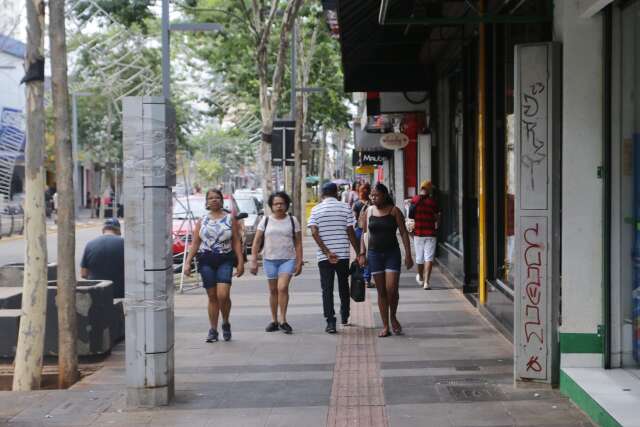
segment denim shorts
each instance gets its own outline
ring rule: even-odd
[[[277,279],[280,274],[286,274],[293,275],[295,271],[296,265],[296,260],[292,259],[266,260],[263,261],[264,270],[268,280],[272,280]]]
[[[371,275],[379,274],[385,272],[400,272],[401,268],[401,253],[399,247],[397,247],[384,251],[368,250],[368,265]]]
[[[232,280],[233,270],[235,261],[232,253],[224,254],[213,254],[209,253],[199,253],[197,258],[198,262],[198,270],[202,278],[203,286],[206,289],[214,287],[219,283],[226,284],[231,284]]]

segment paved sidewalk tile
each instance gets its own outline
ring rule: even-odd
[[[204,343],[208,328],[207,299],[202,289],[194,289],[175,296],[176,341],[175,346],[176,398],[171,406],[152,409],[127,409],[125,398],[124,344],[118,345],[103,363],[104,367],[67,391],[43,391],[24,393],[0,392],[0,425],[19,426],[155,426],[281,427],[364,426],[370,427],[528,426],[592,426],[585,415],[555,390],[514,389],[512,378],[513,348],[436,269],[433,276],[433,290],[425,291],[415,285],[413,273],[402,273],[398,316],[405,334],[381,339],[376,336],[380,325],[375,290],[369,289],[364,303],[351,303],[351,326],[340,327],[337,335],[325,334],[319,276],[310,239],[305,239],[305,271],[291,283],[288,320],[294,330],[293,335],[263,332],[270,319],[266,278],[248,275],[235,280],[232,289],[233,305],[231,319],[234,339],[230,342]],[[335,303],[339,304],[336,288]]]

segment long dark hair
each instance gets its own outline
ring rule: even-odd
[[[223,193],[219,190],[215,188],[211,188],[209,189],[208,189],[205,195],[205,209],[209,211],[209,208],[207,202],[210,193],[214,193],[218,195],[219,196],[222,203],[224,203],[224,198]],[[224,206],[221,206],[221,209],[224,209]]]
[[[385,185],[380,182],[379,182],[375,184],[374,189],[378,192],[383,194],[383,206],[395,205],[393,198],[392,198],[388,189]]]

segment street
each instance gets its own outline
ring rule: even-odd
[[[0,239],[0,266],[11,263],[20,263],[24,262],[25,241],[23,237],[12,237],[10,238]],[[76,259],[77,269],[79,272],[79,264],[86,243],[101,234],[101,227],[98,225],[94,227],[80,228],[76,229]],[[57,261],[57,236],[56,232],[51,232],[47,234],[47,241],[48,261],[51,263]]]

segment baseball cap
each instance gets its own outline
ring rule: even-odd
[[[432,182],[429,180],[425,180],[421,182],[420,189],[430,190],[432,187]]]
[[[117,228],[117,229],[121,228],[121,226],[117,218],[109,218],[105,220],[104,223],[103,227],[108,228]]]
[[[332,182],[327,182],[329,183],[325,183],[322,187],[322,194],[333,194],[337,193],[338,189],[336,184]]]

